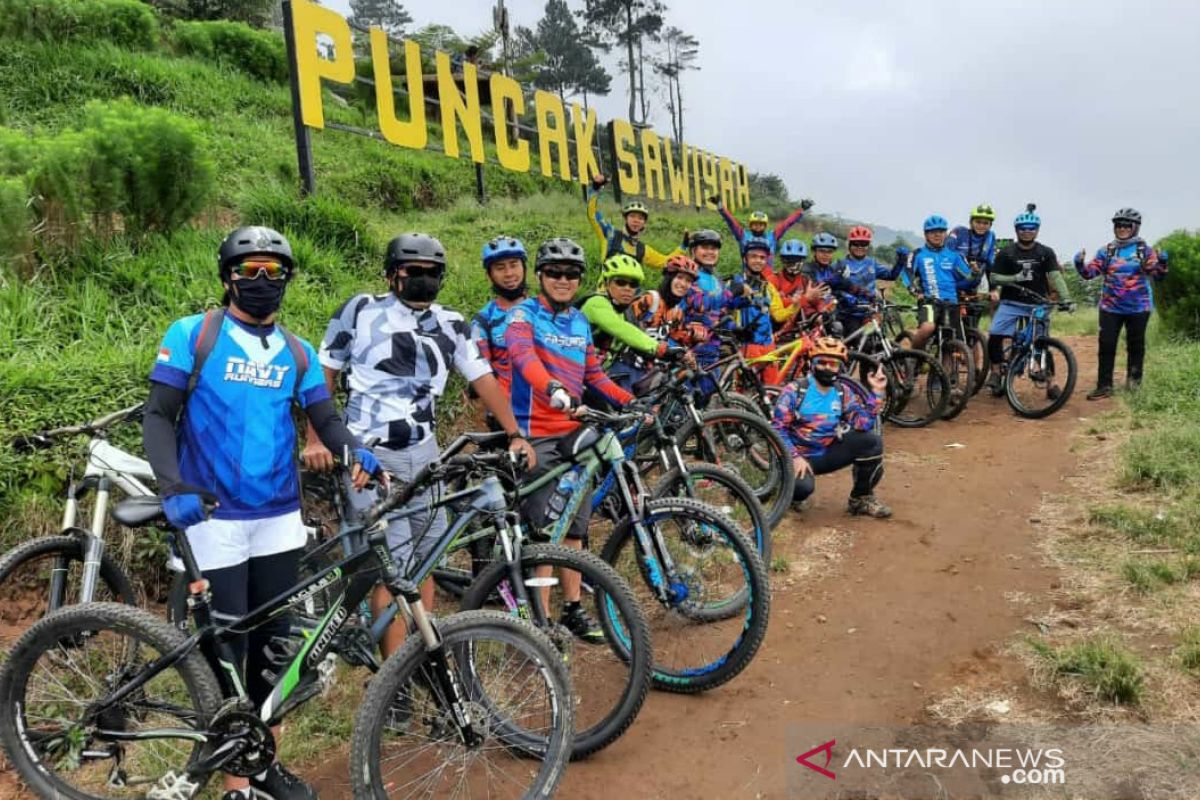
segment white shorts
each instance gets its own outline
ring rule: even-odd
[[[210,519],[188,528],[186,534],[198,565],[201,571],[231,567],[247,562],[252,558],[272,555],[304,547],[307,540],[307,533],[299,510],[282,515],[251,520]],[[173,556],[169,567],[182,572],[182,563]]]

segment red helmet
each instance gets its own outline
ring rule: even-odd
[[[870,228],[860,225],[850,229],[847,235],[848,242],[871,242],[872,238],[872,232]]]
[[[699,268],[695,261],[686,255],[676,253],[668,258],[663,268],[663,272],[667,274],[683,273],[690,276],[694,279],[699,277]]]

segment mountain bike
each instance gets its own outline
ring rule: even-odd
[[[571,749],[574,715],[570,681],[561,657],[547,637],[528,624],[506,615],[477,612],[436,620],[424,610],[416,584],[403,576],[389,553],[380,518],[413,496],[406,486],[400,486],[364,514],[361,530],[369,547],[334,564],[237,620],[215,623],[208,584],[201,574],[185,534],[173,542],[189,577],[188,603],[197,628],[190,636],[143,610],[112,603],[91,603],[65,608],[40,620],[21,637],[0,674],[0,736],[9,759],[29,787],[42,797],[141,797],[166,800],[195,797],[215,772],[252,777],[273,762],[276,746],[270,727],[319,691],[318,666],[329,652],[353,645],[351,613],[382,578],[415,634],[383,664],[369,687],[354,720],[350,757],[351,785],[356,798],[407,796],[418,790],[440,796],[487,795],[547,796],[559,781]],[[301,605],[308,595],[335,586],[334,601],[308,636],[300,637],[279,661],[280,673],[271,695],[257,709],[247,698],[231,640]],[[113,517],[130,528],[165,523],[157,498],[134,498],[116,506]]]
[[[1064,406],[1073,392],[1077,380],[1078,368],[1074,353],[1066,343],[1049,335],[1052,310],[1071,311],[1071,304],[1056,302],[1022,287],[1016,287],[1034,302],[1028,315],[1019,318],[1015,332],[1005,350],[1006,367],[1002,374],[1005,396],[1011,408],[1020,416],[1032,419],[1048,417]]]
[[[925,351],[931,354],[941,365],[949,381],[950,387],[948,400],[942,419],[952,420],[964,411],[976,383],[975,358],[967,343],[961,308],[957,301],[934,301],[936,329],[932,337],[926,342]]]
[[[986,295],[981,298],[975,295],[962,297],[961,309],[962,323],[966,344],[971,351],[975,367],[975,380],[972,387],[972,396],[977,395],[984,385],[991,368],[991,363],[987,343],[987,335],[979,329],[979,325],[984,314],[990,310],[990,303]]]
[[[44,451],[63,439],[88,435],[86,468],[81,479],[69,481],[59,535],[34,538],[21,543],[0,557],[0,621],[6,624],[0,628],[13,630],[67,605],[102,600],[136,604],[137,596],[133,584],[118,560],[108,550],[104,535],[112,493],[118,490],[131,497],[150,497],[154,493],[146,484],[155,480],[149,463],[108,442],[108,434],[112,427],[140,419],[142,404],[133,405],[81,425],[56,428],[16,437],[10,442],[18,452]],[[87,497],[92,496],[90,528],[77,524]],[[8,646],[14,638],[0,633],[0,646]]]

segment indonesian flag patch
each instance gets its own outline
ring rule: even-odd
[[[163,347],[158,352],[157,361],[164,362],[169,362],[171,355],[170,349]]]

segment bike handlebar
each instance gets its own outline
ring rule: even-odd
[[[138,403],[100,417],[87,423],[44,430],[29,434],[13,437],[10,441],[12,447],[20,452],[30,452],[48,448],[54,444],[55,440],[82,434],[91,436],[101,433],[115,424],[120,424],[138,416],[143,409],[144,403]]]

